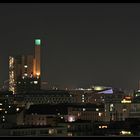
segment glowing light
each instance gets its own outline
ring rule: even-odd
[[[75,121],[75,117],[73,116],[68,116],[68,122],[74,122]]]
[[[1,106],[3,104],[1,103],[0,103]]]
[[[41,73],[36,73],[37,76],[41,75],[39,74]]]
[[[27,68],[29,66],[25,65],[24,64],[24,68]]]
[[[4,109],[0,108],[0,112],[1,111]]]
[[[102,115],[102,113],[99,112],[98,115],[100,118]]]
[[[96,108],[96,111],[99,111],[99,108]]]
[[[83,107],[83,111],[86,111],[85,107],[84,109]]]
[[[131,131],[121,131],[120,133],[123,135],[131,135]]]
[[[101,91],[99,90],[103,90],[103,87],[97,86],[93,88],[95,89],[93,90]]]
[[[16,108],[16,111],[19,111],[19,108]]]
[[[53,134],[54,133],[54,129],[49,129],[49,134]]]
[[[41,40],[39,39],[35,39],[35,45],[41,45]]]
[[[9,91],[12,91],[14,95],[15,91],[15,80],[14,67],[14,58],[10,56],[9,59]]]
[[[104,126],[100,126],[98,127],[103,129],[105,128],[109,128],[108,127],[107,125],[102,125]]]
[[[37,84],[38,82],[39,81],[34,81],[34,84]]]
[[[131,100],[128,100],[124,99],[120,102],[123,103],[131,103]]]

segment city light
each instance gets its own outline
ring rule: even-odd
[[[68,122],[74,122],[75,121],[75,117],[73,116],[68,116]]]
[[[38,82],[39,81],[34,81],[34,84],[37,84]]]
[[[96,108],[96,111],[99,111],[99,108]]]
[[[39,39],[35,39],[35,45],[41,45],[41,40]]]
[[[124,99],[120,102],[123,103],[131,103],[131,100],[128,100]]]
[[[104,128],[108,128],[108,126],[106,125],[102,125],[104,126],[100,126],[98,127],[103,129]]]
[[[19,111],[19,108],[16,108],[16,111]]]
[[[131,135],[132,134],[131,131],[121,131],[120,134],[125,135]]]

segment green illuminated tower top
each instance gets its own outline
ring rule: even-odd
[[[41,45],[41,40],[39,39],[35,39],[35,45]]]

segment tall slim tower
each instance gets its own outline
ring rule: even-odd
[[[34,65],[34,76],[36,76],[40,78],[41,74],[41,69],[40,60],[41,54],[39,53],[41,53],[40,49],[41,41],[40,39],[35,39],[35,52]]]

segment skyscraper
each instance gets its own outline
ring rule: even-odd
[[[40,39],[36,39],[35,42],[35,51],[34,55],[29,55],[13,56],[15,57],[11,56],[9,58],[9,90],[12,91],[14,92],[12,93],[23,92],[37,90],[41,89],[40,88],[41,68],[40,70],[40,66],[40,49],[41,41]]]
[[[41,40],[39,39],[35,39],[35,55],[34,59],[36,59],[34,61],[35,65],[34,63],[35,67],[34,65],[35,69],[35,73],[34,71],[35,76],[39,77],[40,79],[41,72],[40,59],[41,53],[40,55],[40,50]]]

